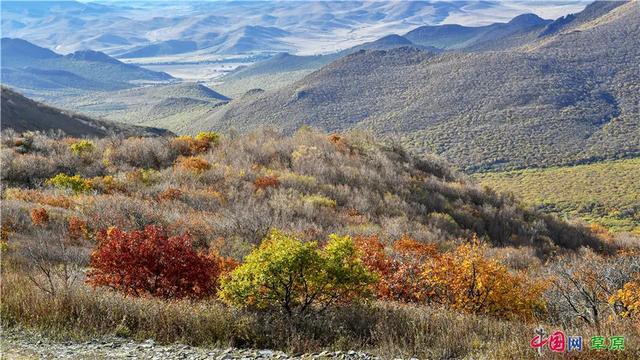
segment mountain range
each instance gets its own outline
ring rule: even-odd
[[[476,1],[257,1],[133,2],[108,2],[100,3],[65,1],[38,2],[2,1],[2,36],[22,38],[41,46],[65,53],[88,49],[97,50],[124,58],[138,58],[184,54],[202,55],[256,52],[286,52],[313,54],[336,52],[393,33],[403,33],[419,26],[452,23],[467,25],[484,25],[502,20],[506,21],[523,12],[523,8],[533,9],[542,17],[555,18],[569,11],[578,11],[586,5],[582,2],[569,0],[560,4],[539,2],[524,6],[518,2]]]
[[[640,48],[636,40],[640,37],[640,8],[637,2],[595,2],[582,12],[553,22],[535,21],[529,37],[518,32],[495,41],[513,44],[501,50],[432,52],[406,47],[389,50],[363,50],[341,58],[280,89],[254,93],[232,101],[207,118],[197,119],[191,126],[191,130],[232,128],[243,130],[269,125],[291,132],[305,124],[331,131],[367,129],[379,134],[394,136],[415,152],[434,151],[469,171],[575,163],[640,154],[640,90]],[[471,41],[471,47],[487,41]]]
[[[167,74],[124,63],[106,53],[94,50],[82,50],[63,55],[21,39],[2,38],[2,82],[39,99],[91,115],[132,124],[167,128],[178,133],[192,133],[203,130],[246,130],[268,125],[289,133],[308,125],[330,131],[365,129],[397,140],[416,153],[436,152],[468,172],[581,163],[640,154],[640,90],[639,7],[637,1],[625,2],[594,2],[579,12],[548,20],[528,12],[507,21],[478,26],[446,25],[419,26],[397,34],[390,34],[329,54],[308,56],[281,52],[267,60],[241,67],[208,86],[198,83],[180,83]],[[173,17],[155,17],[150,20],[158,28],[178,29],[199,39],[164,42],[132,48],[133,54],[123,56],[155,56],[166,51],[179,52],[182,46],[195,49],[206,39],[219,53],[261,49],[279,50],[279,40],[294,33],[284,20],[261,19],[270,24],[233,27],[228,17],[213,15],[192,18],[190,30],[182,27],[178,9]],[[222,21],[230,30],[204,37],[198,30]],[[309,3],[337,14],[355,4]],[[77,3],[55,11],[110,12],[110,7],[77,8]],[[265,4],[241,3],[235,11],[249,11]],[[122,38],[102,33],[101,40],[117,42]],[[384,18],[403,18],[400,12],[388,10]],[[26,6],[25,16],[42,16]],[[361,21],[375,21],[363,14]],[[313,29],[321,24],[306,24]],[[253,41],[263,35],[265,41]],[[211,4],[200,4],[207,10]]]

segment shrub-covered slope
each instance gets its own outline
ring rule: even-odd
[[[291,138],[267,132],[218,141],[215,137],[184,138],[112,139],[98,140],[94,144],[72,147],[68,142],[36,136],[29,147],[16,149],[17,139],[4,138],[2,180],[5,185],[22,189],[6,189],[2,212],[21,224],[30,207],[45,203],[54,211],[76,214],[98,229],[114,225],[127,229],[137,229],[149,224],[161,224],[177,231],[189,231],[199,242],[210,242],[217,238],[226,239],[227,251],[243,256],[251,245],[259,242],[272,227],[299,234],[305,239],[318,239],[331,233],[359,235],[376,233],[382,238],[396,239],[405,234],[420,240],[445,245],[475,232],[497,246],[532,246],[540,255],[585,245],[600,249],[604,247],[600,241],[581,229],[523,209],[516,200],[482,189],[434,159],[420,160],[409,155],[398,147],[383,145],[364,135],[330,136],[302,129]]]

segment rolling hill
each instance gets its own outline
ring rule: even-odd
[[[331,131],[341,131],[353,128],[369,129],[376,133],[395,136],[415,152],[436,151],[467,171],[579,163],[640,153],[640,116],[637,104],[640,100],[640,48],[637,41],[640,36],[640,9],[637,2],[630,2],[590,17],[579,14],[575,18],[591,18],[566,27],[554,34],[537,38],[518,47],[501,51],[493,51],[433,54],[410,48],[402,48],[385,51],[361,51],[340,59],[286,87],[235,100],[208,118],[195,121],[191,130],[233,128],[243,130],[270,124],[291,132],[303,125],[311,125]]]
[[[533,32],[542,30],[553,21],[543,19],[534,14],[523,14],[514,18],[507,23],[496,23],[484,26],[474,27],[469,27],[455,24],[447,25],[425,26],[419,27],[411,31],[404,35],[406,39],[417,45],[430,46],[443,49],[461,49],[479,47],[491,48],[504,47],[508,44],[513,45],[519,43],[512,41],[503,41],[506,39],[517,39]]]
[[[14,91],[3,86],[1,90],[1,119],[0,124],[2,130],[12,129],[18,132],[32,131],[53,132],[61,131],[69,136],[80,137],[101,137],[117,135],[130,136],[159,136],[170,135],[168,131],[161,129],[129,125],[96,119],[83,115],[73,113],[46,105],[29,99]]]
[[[64,108],[68,108],[89,115],[125,123],[164,128],[174,131],[179,131],[189,123],[191,119],[205,117],[211,114],[217,107],[227,103],[229,98],[201,84],[193,83],[178,83],[174,84],[160,84],[106,92],[99,91],[57,100],[56,104]]]
[[[173,78],[165,73],[152,71],[130,64],[125,64],[101,52],[86,50],[78,51],[64,56],[21,39],[7,38],[2,38],[1,43],[2,48],[1,57],[2,83],[21,89],[38,90],[59,90],[70,89],[93,90],[112,90],[132,87],[134,82],[157,82],[168,81]]]

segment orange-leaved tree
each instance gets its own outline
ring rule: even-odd
[[[423,275],[425,280],[433,291],[433,300],[453,309],[471,313],[492,315],[509,319],[518,319],[534,320],[536,313],[544,311],[545,305],[542,296],[547,286],[546,282],[530,280],[525,274],[510,272],[507,267],[495,260],[485,256],[485,246],[474,237],[472,242],[460,245],[453,251],[436,256],[427,264]]]
[[[168,299],[173,298],[201,298],[215,294],[218,287],[218,280],[223,270],[227,265],[223,259],[215,255],[210,255],[194,250],[188,234],[170,237],[162,227],[149,225],[143,230],[126,232],[116,228],[100,231],[97,235],[98,247],[90,256],[90,269],[87,282],[95,286],[106,286],[133,296],[149,295]]]

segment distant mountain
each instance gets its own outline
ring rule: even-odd
[[[40,47],[27,41],[21,39],[3,38],[0,41],[0,47],[2,50],[3,58],[3,62],[14,58],[41,59],[53,59],[60,58],[63,56],[48,49]]]
[[[281,39],[290,34],[289,32],[275,27],[253,26],[245,26],[231,31],[207,41],[202,42],[200,48],[206,49],[207,52],[219,54],[239,54],[260,51],[287,51],[294,48],[285,41]]]
[[[301,78],[305,75],[329,63],[347,55],[364,50],[382,50],[407,47],[433,52],[442,52],[437,48],[429,46],[416,45],[407,39],[397,34],[392,34],[373,41],[364,43],[335,53],[324,55],[312,55],[306,56],[292,55],[288,53],[280,53],[266,60],[255,63],[248,66],[242,66],[221,78],[222,85],[218,85],[222,90],[234,95],[241,94],[256,87],[264,87],[270,89],[274,89],[281,85],[287,85]]]
[[[1,38],[1,59],[2,83],[18,88],[33,90],[68,89],[101,90],[111,90],[131,87],[133,82],[145,81],[150,82],[167,81],[173,78],[168,74],[149,70],[133,65],[123,63],[101,52],[86,50],[80,51],[64,56],[21,39]]]
[[[86,50],[82,50],[66,55],[67,58],[75,60],[93,62],[99,62],[120,65],[125,65],[125,64],[116,59],[109,56],[104,53],[98,51]]]
[[[342,51],[339,54],[343,56],[354,53],[361,50],[387,50],[402,47],[410,47],[422,50],[434,52],[439,52],[442,50],[433,46],[427,46],[414,43],[407,38],[396,34],[388,35],[374,41],[364,43]]]
[[[224,77],[222,81],[261,75],[278,73],[309,69],[317,69],[340,57],[340,54],[305,56],[294,55],[286,53],[279,53],[268,59],[246,66],[240,67]]]
[[[534,14],[522,14],[515,17],[506,23],[496,23],[484,26],[473,27],[457,25],[440,25],[419,27],[407,33],[404,37],[417,45],[431,46],[443,49],[475,51],[482,50],[498,50],[518,47],[541,38],[594,19],[622,5],[625,1],[596,1],[586,6],[584,10],[576,14],[569,14],[559,18],[555,21],[543,19]]]
[[[591,3],[582,11],[576,14],[569,14],[559,18],[546,26],[538,35],[540,37],[548,36],[571,27],[575,27],[596,19],[601,16],[622,5],[625,1],[596,1]]]
[[[513,48],[497,51],[434,54],[405,47],[386,51],[361,51],[340,59],[286,87],[234,100],[206,119],[195,120],[192,129],[248,129],[264,125],[271,125],[292,132],[303,125],[310,125],[333,131],[361,128],[395,136],[415,151],[436,151],[468,171],[586,162],[591,160],[640,154],[640,65],[640,6],[632,2],[614,7],[593,19]]]
[[[79,137],[102,137],[110,135],[137,136],[161,136],[170,135],[171,133],[162,129],[134,126],[96,119],[62,110],[31,100],[12,90],[3,86],[1,90],[1,130],[12,129],[18,132],[33,131],[62,131],[70,136]]]
[[[121,58],[136,58],[151,57],[184,53],[194,51],[198,49],[198,45],[195,41],[181,40],[169,40],[147,45],[143,45],[127,51],[118,55]]]
[[[483,25],[509,19],[523,12],[530,12],[555,18],[567,13],[580,11],[586,4],[579,0],[563,1],[560,5],[556,2],[529,2],[516,6],[496,1],[469,2],[465,1],[360,1],[313,0],[309,1],[241,1],[125,2],[113,1],[100,3],[67,1],[2,1],[1,15],[3,36],[25,39],[56,51],[65,53],[88,49],[98,50],[113,56],[123,54],[131,58],[193,53],[194,57],[206,54],[233,54],[249,52],[285,52],[313,54],[336,52],[390,34],[402,34],[421,25],[436,25],[453,22],[468,26]]]

